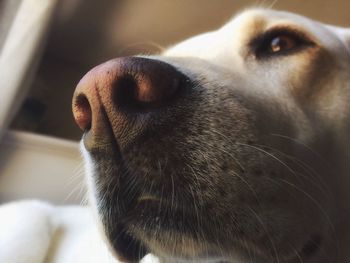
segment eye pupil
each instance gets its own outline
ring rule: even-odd
[[[316,44],[306,36],[304,36],[304,33],[296,30],[293,30],[277,28],[278,29],[271,29],[258,36],[250,42],[250,48],[254,53],[255,57],[258,59],[266,59],[270,58],[283,56],[284,57],[292,55],[300,52],[315,45]]]
[[[279,36],[272,39],[270,45],[270,49],[272,53],[280,52],[286,50],[293,48],[295,45],[295,41],[292,39],[286,36]]]

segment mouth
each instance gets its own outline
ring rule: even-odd
[[[142,259],[146,255],[154,251],[149,249],[148,244],[146,244],[135,235],[134,231],[129,230],[135,227],[127,226],[119,223],[115,231],[110,234],[110,242],[119,259],[126,262],[137,262]],[[316,256],[321,247],[323,240],[320,235],[312,235],[301,247],[301,248],[285,255],[281,254],[279,256],[271,254],[267,251],[261,251],[256,256],[261,255],[262,262],[268,261],[275,262],[275,258],[279,257],[280,262],[298,262],[301,260],[305,262]],[[230,260],[225,260],[223,256],[218,253],[213,252],[215,249],[210,253],[207,252],[203,253],[199,252],[199,254],[193,257],[175,253],[171,256],[185,261],[188,260],[193,260],[193,258],[209,260],[208,262],[218,262],[222,263],[231,262]],[[159,201],[152,196],[139,197],[140,205],[149,206],[149,203],[154,204]],[[239,252],[247,243],[242,246],[238,244],[230,250]],[[166,233],[166,229],[161,228],[157,230]],[[186,251],[186,247],[183,247],[179,250]],[[159,248],[165,251],[169,248]],[[144,218],[145,222],[151,218]],[[219,261],[215,260],[220,257]],[[246,254],[242,250],[241,253]],[[145,231],[149,233],[149,230]],[[249,248],[250,251],[253,248]],[[146,238],[151,239],[147,236]],[[155,231],[154,229],[150,231]]]
[[[218,218],[208,218],[207,214],[213,215],[213,211],[209,212],[202,206],[197,212],[192,203],[187,199],[183,197],[183,191],[180,199],[179,188],[175,197],[168,193],[162,194],[159,185],[154,186],[155,193],[149,190],[144,181],[139,181],[141,174],[126,169],[128,165],[119,151],[109,155],[113,162],[108,164],[111,174],[106,174],[105,166],[100,168],[104,170],[95,173],[97,185],[99,189],[98,205],[106,236],[115,253],[116,257],[125,262],[137,262],[150,252],[164,252],[166,256],[173,251],[168,241],[170,236],[178,238],[178,243],[174,255],[182,255],[186,258],[200,258],[208,252],[203,252],[202,247],[210,247],[213,259],[222,253],[215,248],[220,245],[212,241],[217,237],[210,236],[215,230],[215,225],[210,226],[211,222],[223,219],[217,214]],[[283,253],[279,255],[283,262],[295,262],[299,257],[307,261],[318,252],[322,241],[320,236],[314,235],[299,244],[304,244],[292,252]],[[240,244],[241,236],[236,236],[235,241],[230,236],[232,243],[224,249],[229,255],[233,250],[242,255],[253,249]],[[260,252],[256,255],[264,259],[274,257],[273,252],[263,245],[254,242],[256,247]],[[183,255],[181,251],[185,251],[189,243],[198,247],[195,255]],[[200,239],[196,234],[199,230],[209,236]],[[180,242],[181,237],[187,237],[190,243]],[[198,216],[208,222],[198,224]],[[94,163],[103,163],[96,159]],[[192,226],[196,226],[195,232]],[[166,247],[163,246],[168,243]]]
[[[187,210],[181,210],[177,205],[171,206],[170,201],[166,198],[162,199],[155,195],[147,193],[148,194],[141,194],[132,202],[128,203],[127,207],[110,207],[110,211],[124,210],[118,216],[120,220],[113,219],[104,223],[105,233],[110,244],[114,251],[116,257],[124,262],[139,262],[146,254],[157,251],[157,252],[166,251],[165,254],[169,253],[169,241],[166,247],[163,247],[163,241],[172,239],[168,236],[177,235],[182,235],[187,236],[192,240],[196,239],[191,232],[191,225],[188,221],[194,221],[194,216]],[[108,212],[104,211],[99,212],[105,220],[108,220]],[[193,258],[191,256],[182,255],[184,260]],[[177,250],[185,250],[185,248],[178,246]],[[180,256],[181,254],[175,252],[173,256]],[[200,253],[200,259],[205,253]]]
[[[319,235],[314,235],[306,242],[300,251],[299,254],[302,258],[308,259],[313,256],[319,251],[323,241],[322,237]]]
[[[120,223],[115,227],[115,229],[112,233],[108,233],[109,237],[110,243],[117,257],[124,262],[137,262],[142,259],[145,255],[149,253],[147,249],[140,241],[130,234],[124,224]]]
[[[113,196],[111,203],[106,203],[102,204],[103,200],[100,200],[99,211],[104,227],[105,234],[110,245],[113,249],[113,251],[117,258],[124,262],[139,262],[144,256],[150,252],[147,246],[131,231],[132,227],[130,223],[130,219],[136,216],[140,217],[140,211],[147,209],[149,202],[153,202],[152,196],[130,197],[130,193],[121,191],[122,193],[114,193],[118,196]],[[115,200],[121,200],[119,202]]]

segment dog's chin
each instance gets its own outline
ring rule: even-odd
[[[145,256],[149,252],[145,245],[139,240],[134,236],[128,232],[126,227],[122,224],[117,224],[116,229],[113,233],[107,233],[108,238],[111,246],[117,258],[124,262],[137,262]]]
[[[146,254],[151,253],[165,260],[164,262],[216,262],[246,262],[252,255],[252,251],[257,254],[253,257],[261,262],[299,262],[301,259],[306,261],[312,257],[318,250],[322,242],[321,236],[312,236],[296,250],[290,253],[275,255],[269,250],[265,250],[265,246],[260,247],[256,244],[250,244],[246,240],[238,241],[227,251],[222,247],[217,244],[213,244],[204,240],[199,242],[196,237],[192,237],[187,235],[176,232],[172,232],[165,229],[149,229],[144,233],[142,229],[141,225],[132,227],[136,234],[130,232],[120,225],[119,232],[114,232],[115,236],[110,235],[110,242],[117,258],[125,262],[137,262],[143,258]],[[149,231],[154,231],[153,237],[150,237]]]
[[[318,251],[323,241],[321,235],[314,234],[306,235],[308,238],[301,240],[289,240],[291,244],[296,243],[293,250],[284,248],[277,243],[270,244],[271,240],[266,240],[262,243],[256,242],[251,242],[245,237],[237,236],[233,238],[228,243],[222,240],[214,242],[205,237],[207,233],[201,233],[201,237],[195,229],[196,221],[196,215],[190,213],[190,210],[186,211],[177,211],[182,214],[183,220],[179,220],[178,215],[172,211],[173,217],[168,214],[159,215],[159,202],[152,197],[148,196],[142,198],[141,202],[129,210],[125,219],[126,224],[120,224],[116,223],[116,226],[105,226],[105,229],[115,229],[111,232],[106,232],[109,242],[118,258],[125,262],[137,262],[143,258],[146,254],[151,253],[161,258],[166,262],[246,262],[254,253],[254,258],[260,262],[286,262],[290,263],[299,262],[301,259],[306,262],[309,259]],[[222,233],[217,233],[217,237],[222,236]],[[215,234],[215,229],[211,235]],[[278,256],[276,250],[279,250]]]
[[[165,262],[191,262],[195,261],[212,262],[232,262],[232,258],[244,259],[236,262],[244,262],[245,257],[249,259],[252,254],[262,262],[275,262],[277,250],[280,262],[298,262],[299,258],[305,260],[315,254],[321,244],[323,233],[302,233],[303,239],[291,234],[282,240],[288,240],[295,250],[286,249],[284,245],[270,240],[266,237],[257,239],[251,235],[239,234],[239,232],[226,229],[217,229],[214,221],[222,219],[226,216],[219,212],[212,211],[208,216],[207,211],[199,211],[189,202],[184,205],[178,205],[169,197],[159,198],[158,194],[150,193],[146,194],[140,189],[133,189],[132,198],[121,190],[108,198],[110,191],[108,183],[105,190],[103,185],[97,183],[99,177],[95,164],[94,174],[90,173],[96,184],[94,189],[101,192],[95,193],[96,202],[100,218],[108,241],[117,258],[125,262],[139,262],[146,254],[151,253],[165,259]],[[123,171],[123,162],[119,161],[116,166]],[[92,155],[85,150],[85,155],[86,159],[91,159]],[[277,233],[283,232],[283,229],[269,229]],[[239,219],[244,226],[244,218]]]
[[[183,211],[176,211],[169,209],[170,205],[167,200],[163,200],[161,205],[157,199],[149,195],[140,197],[138,202],[134,202],[124,210],[123,214],[114,214],[118,219],[114,219],[107,211],[121,211],[120,207],[110,207],[106,209],[100,209],[99,213],[103,223],[103,226],[107,240],[115,256],[123,262],[139,262],[146,254],[151,253],[165,260],[164,262],[191,262],[195,261],[206,262],[229,262],[224,259],[222,252],[217,245],[203,239],[199,240],[198,235],[193,227],[196,223],[194,221],[195,215],[191,214],[189,210]],[[158,211],[160,206],[162,206],[162,212]],[[183,218],[180,221],[179,217]]]
[[[199,241],[197,236],[186,231],[178,229],[175,227],[169,228],[156,226],[161,219],[157,216],[147,217],[140,213],[139,218],[134,218],[135,220],[127,225],[118,224],[117,230],[112,233],[107,233],[109,242],[114,251],[115,255],[124,262],[137,262],[143,258],[146,254],[151,253],[161,258],[166,262],[191,262],[195,261],[204,262],[229,262],[229,258],[224,257],[221,250],[217,246],[203,240]],[[187,227],[183,225],[184,229]]]

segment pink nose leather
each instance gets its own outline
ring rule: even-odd
[[[101,109],[107,112],[122,112],[126,113],[131,112],[135,113],[139,112],[150,111],[166,105],[172,99],[185,75],[180,73],[171,65],[157,60],[135,57],[126,57],[112,60],[98,66],[93,69],[86,74],[79,83],[74,93],[72,107],[75,120],[78,125],[83,131],[99,129],[101,118]],[[112,118],[109,121],[118,126],[118,122]]]

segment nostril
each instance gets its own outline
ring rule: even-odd
[[[135,76],[128,74],[124,74],[118,77],[113,84],[113,102],[120,110],[130,112],[130,111],[141,112],[147,111],[158,108],[166,104],[174,97],[174,93],[179,89],[181,79],[177,78],[178,76],[171,78],[166,76],[159,76],[155,77],[151,74],[141,74],[139,73]]]
[[[76,98],[73,105],[73,112],[76,123],[77,123],[81,130],[86,131],[91,129],[92,115],[91,107],[89,102],[87,98],[84,94],[79,94]]]
[[[145,80],[141,79],[137,79],[130,75],[127,74],[120,77],[114,82],[113,87],[113,102],[118,106],[119,110],[123,111],[124,110],[128,112],[132,111],[139,112],[147,111],[159,106],[159,98],[155,96],[149,83]]]
[[[138,86],[137,82],[133,76],[129,75],[125,75],[121,77],[120,77],[114,82],[113,87],[113,101],[121,110],[125,109],[129,110],[131,109],[138,110],[141,108],[136,98],[137,96],[137,92]]]

